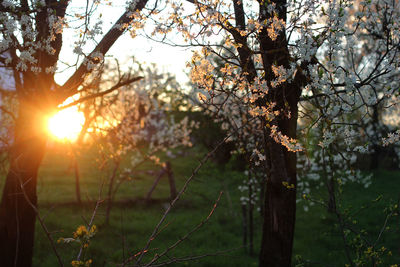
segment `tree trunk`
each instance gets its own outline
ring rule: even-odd
[[[10,151],[10,165],[8,174],[6,179],[0,206],[0,257],[2,266],[15,266],[28,267],[32,265],[32,260],[34,240],[34,234],[36,215],[32,205],[37,206],[37,196],[36,189],[38,169],[44,155],[46,143],[46,134],[44,133],[43,118],[37,110],[28,105],[20,102],[18,118],[16,122],[14,143]]]
[[[378,104],[373,105],[372,124],[373,131],[374,133],[372,137],[373,139],[372,143],[373,153],[371,154],[370,167],[371,171],[379,168],[379,164],[381,160],[382,151],[381,150],[381,146],[379,143],[380,141],[378,137],[379,135],[378,131],[379,121],[379,117]]]
[[[162,168],[159,173],[154,182],[152,186],[146,195],[146,202],[149,202],[151,199],[152,194],[159,182],[162,177],[166,172],[166,169],[164,168]]]
[[[247,210],[247,206],[246,204],[242,204],[242,217],[243,235],[243,245],[247,250],[247,246],[248,240],[247,242],[248,230],[247,232],[248,226]]]
[[[106,217],[105,222],[108,226],[110,218],[110,214],[112,206],[113,192],[114,184],[117,174],[120,164],[120,160],[118,160],[114,162],[114,167],[112,173],[110,177],[109,186],[108,191],[107,198]]]
[[[302,85],[304,82],[304,77],[301,72],[298,72],[293,80],[278,86],[269,85],[270,91],[267,96],[268,102],[276,104],[275,108],[280,114],[270,122],[264,121],[264,130],[265,150],[267,162],[264,205],[264,211],[263,232],[259,265],[271,267],[287,267],[291,266],[291,262],[295,224],[297,175],[296,172],[296,153],[290,151],[270,135],[270,128],[267,124],[277,127],[281,134],[290,138],[296,139],[296,135],[298,114],[298,104],[300,97]],[[267,52],[271,50],[282,51],[263,54],[264,67],[268,83],[276,76],[272,70],[272,65],[282,66],[289,69],[290,57],[284,32],[281,32],[278,38],[272,41],[265,32],[261,38],[261,46],[263,51]],[[285,1],[276,1],[279,12],[278,17],[286,22],[286,12]]]
[[[166,163],[166,170],[168,178],[170,189],[170,199],[173,200],[175,199],[177,195],[177,191],[176,187],[175,180],[173,172],[171,165],[171,164],[168,160]]]
[[[81,197],[80,182],[79,163],[78,164],[77,154],[74,147],[71,144],[71,148],[73,160],[73,164],[75,179],[75,190],[77,202],[80,206],[82,203]]]
[[[331,176],[328,181],[327,183],[328,193],[328,198],[329,196],[328,203],[328,212],[331,213],[335,213],[336,211],[336,205],[335,188],[335,181],[334,177]]]
[[[259,266],[278,267],[287,267],[291,266],[292,251],[295,225],[297,176],[296,165],[297,160],[296,153],[289,150],[271,137],[269,127],[264,127],[264,134],[266,157],[266,177],[264,203],[264,215],[262,239]],[[290,138],[296,139],[296,135],[298,114],[298,103],[301,92],[301,88],[302,76],[298,76],[293,82],[274,88],[273,95],[277,110],[284,111],[289,108],[290,116],[279,116],[272,121],[271,124],[277,126],[279,131],[284,135]]]
[[[282,66],[288,70],[292,60],[285,31],[276,30],[277,36],[272,39],[268,33],[268,27],[264,27],[258,32],[263,69],[262,76],[268,84],[268,94],[255,91],[251,93],[262,96],[256,100],[255,104],[262,110],[270,103],[275,105],[274,110],[280,114],[271,120],[263,117],[264,137],[264,146],[266,161],[266,176],[263,209],[263,228],[261,249],[259,257],[259,266],[265,266],[272,267],[277,266],[282,267],[291,266],[296,207],[296,154],[287,150],[282,144],[278,144],[270,135],[271,126],[276,126],[278,131],[287,137],[295,139],[297,126],[298,112],[298,105],[302,88],[308,82],[303,70],[307,70],[308,64],[315,64],[312,59],[301,63],[294,76],[293,80],[274,86],[271,82],[277,77],[272,67]],[[242,70],[246,75],[247,80],[251,85],[258,76],[251,54],[247,46],[246,36],[241,35],[239,31],[232,28],[227,28],[238,45],[237,50]],[[270,19],[280,19],[287,22],[287,0],[272,0],[267,2],[261,0],[259,7],[260,11],[258,21],[262,24]],[[241,30],[246,28],[245,21],[245,14],[242,1],[233,1],[235,16],[236,27]],[[274,13],[268,10],[268,4],[274,4],[275,8]],[[291,186],[285,187],[284,182]]]
[[[75,177],[75,187],[77,202],[78,204],[82,204],[81,196],[80,183],[80,178],[79,165],[78,158],[77,160],[78,154],[77,149],[82,148],[83,143],[85,135],[86,134],[91,122],[92,122],[94,117],[89,118],[89,114],[88,109],[84,110],[85,121],[80,132],[76,141],[76,144],[71,144],[71,150],[73,158],[73,165]]]
[[[259,266],[278,267],[287,267],[291,266],[291,262],[295,222],[296,204],[296,157],[294,153],[285,151],[281,144],[277,144],[272,139],[269,143],[271,157],[270,164],[270,175],[267,179],[265,194],[263,231]],[[287,188],[282,183],[286,181],[290,185],[294,185],[294,188]]]
[[[254,186],[251,182],[252,177],[250,172],[249,176],[248,177],[248,194],[249,204],[248,202],[249,216],[248,220],[249,222],[249,253],[252,257],[254,254],[254,241],[253,243],[254,237],[254,217],[253,210],[254,212],[253,197],[253,186]]]

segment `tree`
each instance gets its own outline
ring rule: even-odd
[[[18,101],[18,110],[15,123],[14,138],[9,157],[10,165],[3,192],[0,208],[0,257],[4,266],[31,266],[33,248],[35,219],[36,215],[33,207],[37,206],[36,186],[38,169],[42,160],[45,150],[47,137],[44,131],[44,118],[66,99],[79,91],[81,85],[85,78],[102,59],[114,43],[126,30],[129,24],[134,21],[139,11],[143,9],[148,0],[133,1],[108,32],[103,35],[91,53],[83,54],[81,45],[99,33],[98,25],[91,26],[87,20],[97,3],[87,3],[87,7],[77,17],[82,19],[80,27],[82,33],[75,51],[84,58],[71,76],[64,84],[60,85],[55,82],[54,77],[61,49],[63,45],[63,28],[67,26],[68,19],[75,14],[68,14],[68,8],[71,2],[66,0],[47,0],[45,1],[3,1],[0,5],[0,21],[2,36],[0,50],[2,67],[12,70]],[[114,86],[115,90],[128,80]]]
[[[295,143],[297,123],[297,105],[300,99],[301,91],[307,80],[303,71],[311,62],[310,58],[303,60],[295,73],[295,66],[290,73],[293,61],[289,49],[289,44],[285,29],[288,8],[285,1],[259,2],[260,12],[245,12],[243,1],[232,1],[233,10],[229,8],[227,3],[210,1],[201,3],[195,2],[197,9],[195,15],[188,16],[202,26],[198,33],[212,34],[214,28],[221,29],[227,33],[224,45],[204,45],[202,53],[198,53],[192,60],[195,70],[192,74],[192,81],[208,93],[213,103],[215,95],[224,95],[224,101],[219,102],[222,107],[215,110],[219,112],[241,117],[239,111],[231,112],[233,98],[238,98],[239,105],[245,105],[245,113],[258,118],[260,126],[256,128],[251,127],[250,134],[260,127],[261,131],[261,143],[258,138],[253,138],[255,148],[259,148],[259,157],[263,162],[265,170],[265,202],[263,208],[264,218],[262,243],[260,255],[260,266],[290,266],[292,250],[295,216],[296,190],[296,156],[293,152],[300,149]],[[208,57],[212,52],[226,62],[222,70],[223,75],[219,77],[212,75],[214,68]],[[221,52],[231,44],[237,50],[228,57],[224,57]],[[187,36],[197,35],[190,32],[191,26],[182,25],[182,28],[188,31]],[[285,81],[293,75],[293,79],[289,82]],[[234,18],[234,27],[230,18]],[[247,22],[244,15],[248,15]],[[193,39],[195,43],[199,39]],[[289,185],[284,188],[283,184]]]
[[[162,73],[156,68],[155,64],[145,67],[140,64],[132,64],[127,72],[133,76],[141,75],[142,79],[135,83],[124,86],[123,90],[114,93],[91,103],[87,106],[88,102],[84,103],[85,107],[91,114],[86,117],[91,119],[91,123],[86,127],[94,129],[92,137],[97,145],[104,160],[100,165],[104,166],[110,163],[112,171],[109,178],[106,212],[106,223],[108,224],[113,199],[120,185],[135,176],[136,169],[147,162],[153,162],[155,167],[159,167],[171,177],[170,164],[161,160],[157,155],[162,152],[171,153],[170,149],[185,146],[191,146],[190,137],[191,129],[196,126],[193,121],[189,122],[188,118],[176,119],[174,115],[182,105],[177,101],[181,88],[171,73]],[[102,70],[98,78],[115,84],[117,79],[122,79],[116,73],[120,73],[118,64],[105,64],[106,71]],[[125,167],[123,171],[120,171],[121,162],[129,157],[131,165]],[[176,197],[176,188],[172,185],[172,198]],[[96,86],[93,90],[99,90]],[[99,86],[103,88],[104,84]]]
[[[265,193],[263,235],[260,257],[260,266],[290,266],[294,230],[297,181],[296,156],[294,152],[305,151],[298,143],[308,144],[297,134],[298,106],[300,102],[314,105],[317,117],[307,109],[300,110],[308,120],[303,120],[305,130],[322,126],[322,134],[316,136],[320,150],[337,153],[327,158],[323,154],[321,164],[330,159],[349,162],[357,152],[365,150],[365,142],[356,138],[354,113],[359,112],[362,118],[384,96],[397,95],[395,87],[399,65],[398,1],[260,1],[256,3],[245,1],[211,1],[188,1],[195,5],[195,11],[186,11],[184,6],[177,3],[171,5],[174,11],[163,24],[158,25],[154,30],[163,36],[175,26],[192,45],[202,47],[192,58],[192,80],[202,91],[200,98],[217,118],[234,121],[229,126],[234,137],[240,127],[231,127],[243,121],[240,110],[244,110],[261,121],[263,146],[254,142],[253,146],[258,148],[258,158],[262,160],[265,168]],[[346,143],[331,150],[329,146],[335,140]],[[213,60],[216,56],[224,63],[224,67],[219,69]],[[351,169],[343,174],[351,178]],[[376,89],[378,84],[383,90],[380,94]],[[249,127],[256,137],[255,127]],[[237,103],[239,108],[235,108],[231,103]]]
[[[395,113],[398,107],[398,92],[395,88],[399,78],[399,71],[397,57],[399,50],[399,42],[391,26],[400,23],[395,19],[389,19],[397,16],[398,2],[393,2],[379,1],[368,3],[356,1],[350,5],[345,2],[338,14],[341,21],[338,29],[341,33],[337,38],[330,37],[331,41],[325,44],[318,55],[319,62],[318,71],[314,75],[314,85],[307,88],[308,92],[301,100],[301,116],[308,123],[303,123],[302,132],[312,138],[304,138],[304,145],[310,148],[308,152],[310,156],[308,168],[304,168],[305,172],[301,176],[301,186],[304,190],[308,181],[305,176],[310,176],[328,188],[329,194],[329,201],[328,206],[331,212],[335,210],[335,189],[339,182],[343,184],[349,181],[357,181],[368,187],[371,182],[371,175],[364,175],[357,169],[362,161],[369,157],[370,164],[363,162],[364,170],[366,165],[376,168],[381,160],[378,156],[383,157],[382,137],[397,127],[393,124],[387,124],[390,113]],[[333,9],[330,5],[322,10],[325,17],[332,16]],[[391,160],[396,163],[396,155],[392,151]],[[391,150],[386,149],[387,153],[394,150],[392,146]],[[331,178],[324,181],[323,176]]]

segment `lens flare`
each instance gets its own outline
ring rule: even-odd
[[[50,117],[48,119],[47,127],[49,132],[51,136],[60,141],[69,141],[71,142],[76,141],[82,129],[83,123],[84,125],[85,119],[84,114],[78,110],[78,107],[74,106],[67,108],[59,111]],[[69,98],[62,104],[65,105],[72,102],[74,100]]]

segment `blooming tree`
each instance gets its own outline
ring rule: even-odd
[[[341,183],[354,180],[362,183],[367,187],[370,183],[370,179],[354,169],[354,165],[361,154],[369,154],[371,158],[371,167],[376,168],[379,161],[378,155],[382,155],[382,138],[388,131],[395,130],[398,125],[389,122],[391,113],[395,112],[398,108],[398,93],[399,65],[398,61],[399,43],[397,26],[400,22],[396,19],[398,11],[398,3],[357,1],[342,4],[338,10],[334,11],[333,4],[324,6],[322,20],[326,22],[333,12],[338,12],[337,17],[341,20],[336,29],[339,33],[334,37],[331,30],[328,41],[317,55],[320,64],[314,72],[313,83],[306,87],[302,103],[302,116],[307,123],[303,125],[302,130],[305,136],[313,136],[309,139],[318,149],[310,147],[309,154],[314,154],[307,165],[311,167],[312,171],[306,170],[306,176],[312,175],[314,180],[319,180],[320,173],[326,173],[325,177],[329,176],[338,178]],[[334,181],[330,180],[327,184],[330,195],[330,205],[332,209],[334,194]],[[309,182],[302,180],[302,187]]]
[[[18,101],[18,109],[15,123],[14,138],[9,157],[10,165],[3,192],[0,208],[0,257],[5,266],[31,266],[34,236],[34,230],[36,214],[33,208],[37,205],[36,187],[38,170],[44,154],[47,139],[44,124],[44,116],[50,113],[67,98],[79,92],[82,83],[95,66],[103,60],[104,56],[115,42],[126,30],[146,4],[147,0],[141,0],[128,3],[126,9],[116,21],[112,27],[103,34],[101,26],[101,19],[94,22],[89,20],[95,11],[99,1],[88,1],[82,9],[70,9],[71,1],[64,0],[34,1],[7,1],[0,2],[0,27],[1,31],[0,46],[0,62],[2,68],[6,68],[12,72]],[[60,64],[59,57],[65,38],[64,34],[67,29],[71,29],[74,33],[76,47],[74,51],[77,56],[76,64],[70,66],[76,69],[64,84],[57,84],[53,78]]]
[[[192,5],[174,1],[170,5],[173,12],[154,28],[153,35],[161,34],[163,42],[168,42],[165,35],[176,27],[191,45],[201,47],[192,57],[192,81],[199,89],[199,100],[210,113],[214,115],[239,143],[239,148],[247,147],[256,154],[257,162],[261,162],[265,169],[265,191],[263,237],[260,256],[260,266],[290,266],[294,226],[297,182],[296,155],[313,151],[320,156],[313,156],[313,162],[320,172],[326,166],[325,173],[331,173],[333,168],[346,166],[345,171],[337,174],[346,179],[362,179],[368,185],[368,178],[355,176],[350,169],[358,153],[365,153],[372,136],[370,132],[359,138],[364,126],[374,118],[374,109],[379,105],[397,105],[399,58],[399,5],[397,1],[205,1],[189,1]],[[305,138],[307,132],[316,135],[313,149]],[[302,134],[297,136],[298,118],[302,118]],[[397,141],[396,135],[391,135],[386,141]],[[247,136],[242,144],[240,137],[247,132]]]
[[[130,180],[135,174],[135,169],[144,163],[149,161],[162,168],[166,169],[166,163],[159,158],[160,153],[172,153],[171,150],[180,146],[191,146],[190,135],[192,128],[196,126],[194,121],[189,122],[188,117],[181,119],[175,119],[174,114],[180,106],[172,105],[180,93],[181,89],[174,76],[168,73],[160,73],[155,65],[144,67],[135,63],[127,73],[134,73],[136,77],[143,77],[140,81],[124,86],[121,90],[96,101],[88,106],[92,114],[92,121],[87,127],[91,132],[92,137],[99,148],[103,159],[100,163],[101,167],[111,162],[112,169],[108,185],[106,219],[108,223],[112,200],[121,183]],[[106,65],[106,71],[100,71],[105,76],[110,73],[116,73],[118,66]],[[98,77],[103,80],[114,84],[119,82],[110,80],[117,80],[119,75],[112,75],[108,77]],[[120,171],[121,160],[131,157],[131,163]]]

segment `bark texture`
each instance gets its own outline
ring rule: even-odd
[[[37,173],[45,151],[46,140],[44,135],[40,128],[41,124],[38,111],[22,103],[20,106],[19,113],[15,130],[15,142],[10,152],[10,166],[3,192],[0,208],[0,257],[2,261],[1,266],[19,266],[24,267],[31,266],[32,262],[36,214],[32,206],[37,206],[37,200],[36,188],[37,180]]]
[[[291,266],[291,262],[293,243],[296,208],[296,157],[295,153],[287,151],[282,145],[277,143],[270,138],[267,138],[267,143],[269,156],[268,161],[269,169],[266,184],[264,203],[264,214],[261,249],[259,259],[259,266],[287,266]],[[288,128],[281,127],[280,129],[283,134],[295,138],[295,134],[288,134]],[[296,124],[294,117],[288,126],[294,127]],[[284,182],[291,186],[284,186]]]

